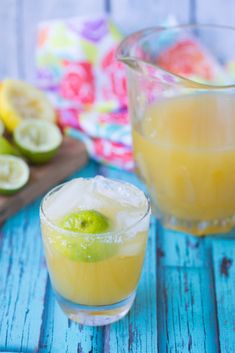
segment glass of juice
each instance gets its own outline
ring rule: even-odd
[[[90,179],[78,178],[67,182],[52,189],[43,199],[40,210],[41,227],[46,260],[52,285],[59,305],[69,318],[82,324],[95,326],[104,325],[117,321],[127,314],[131,307],[135,297],[137,285],[140,277],[145,252],[150,216],[150,204],[144,193],[136,187],[128,183],[98,176]]]
[[[151,196],[154,213],[165,226],[197,235],[202,235],[229,231],[235,224],[235,62],[235,29],[222,26],[194,25],[163,28],[150,28],[135,33],[124,39],[117,51],[117,57],[127,66],[127,74],[130,116],[131,116],[134,153],[137,172],[145,182]]]

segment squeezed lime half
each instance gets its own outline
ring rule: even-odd
[[[9,155],[0,155],[0,194],[5,195],[11,195],[19,190],[28,182],[30,173],[28,165],[24,162],[21,158]]]
[[[62,142],[62,134],[59,129],[56,125],[50,122],[44,120],[26,119],[14,130],[14,140],[17,146],[25,157],[30,161],[35,164],[41,164],[45,163],[49,161],[54,157],[58,150]]]
[[[72,260],[76,261],[91,262],[95,262],[104,260],[115,254],[118,245],[107,239],[105,233],[109,232],[111,227],[111,222],[105,215],[95,210],[82,210],[80,211],[71,213],[62,218],[58,223],[60,228],[73,232],[73,234],[64,235],[52,232],[55,236],[53,240],[53,244],[60,253]]]

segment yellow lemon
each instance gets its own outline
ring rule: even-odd
[[[7,129],[11,132],[25,119],[31,118],[42,119],[53,122],[55,121],[55,112],[52,105],[44,93],[39,90],[33,86],[23,81],[11,79],[7,79],[2,82],[0,93],[0,116],[4,123]]]

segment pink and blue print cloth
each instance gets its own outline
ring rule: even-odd
[[[64,130],[67,135],[79,138],[84,141],[91,156],[99,161],[125,169],[133,169],[133,161],[129,118],[127,108],[127,99],[125,69],[122,64],[115,59],[115,51],[122,37],[112,22],[106,16],[96,16],[92,18],[83,17],[65,20],[56,20],[41,24],[38,31],[37,52],[37,78],[38,86],[48,94],[56,108],[58,113],[58,123]]]

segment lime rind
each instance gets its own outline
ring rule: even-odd
[[[0,119],[0,136],[2,136],[4,132],[5,128],[4,124]]]
[[[50,237],[55,248],[64,256],[74,261],[93,262],[101,261],[111,257],[117,252],[117,244],[111,241],[107,241],[106,237],[98,236],[103,233],[110,231],[110,221],[106,216],[95,210],[81,210],[67,215],[58,222],[58,225],[63,229],[79,233],[77,236],[69,237],[62,233],[51,232]],[[84,236],[81,234],[84,233]]]
[[[117,251],[117,244],[112,242],[107,242],[104,239],[89,235],[90,236],[84,236],[80,234],[77,238],[72,238],[68,239],[68,237],[60,235],[55,235],[54,233],[53,240],[53,247],[58,251],[64,256],[73,261],[90,262],[90,263],[95,262],[102,261],[107,259],[114,255]]]
[[[65,216],[60,222],[60,226],[64,229],[75,232],[83,233],[88,234],[97,234],[104,233],[108,231],[110,227],[108,218],[106,216],[95,210],[81,210],[77,212],[73,212]]]
[[[10,195],[16,192],[22,188],[28,182],[30,173],[28,165],[24,162],[21,158],[10,155],[0,155],[0,194],[6,195]]]
[[[3,136],[0,135],[0,155],[11,155],[20,156],[20,154],[18,150]]]
[[[43,120],[27,119],[22,122],[14,131],[14,140],[16,144],[22,153],[32,162],[36,164],[41,164],[47,162],[53,158],[57,152],[62,142],[63,137],[58,127],[54,124]]]

